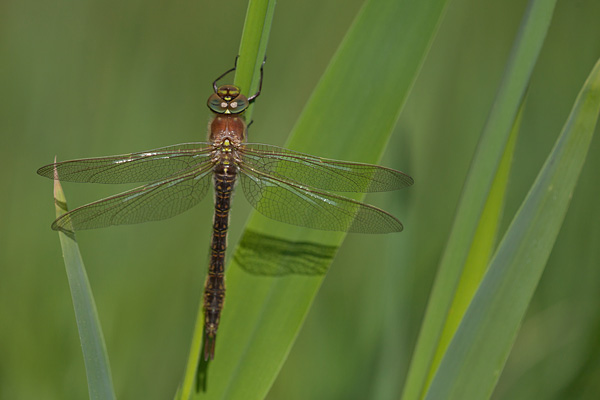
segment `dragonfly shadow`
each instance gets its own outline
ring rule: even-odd
[[[208,370],[211,363],[201,355],[198,358],[198,362],[196,372],[196,393],[205,392],[207,391],[208,381]],[[203,347],[206,342],[206,335],[204,332],[202,340]]]
[[[299,275],[317,276],[325,274],[339,246],[326,246],[311,242],[301,242],[289,241],[281,238],[247,230],[244,234],[234,255],[234,261],[247,272],[256,275],[276,276]]]

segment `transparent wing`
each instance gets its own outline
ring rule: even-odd
[[[152,183],[76,208],[57,219],[52,225],[52,229],[70,232],[81,230],[101,228],[116,225],[133,224],[170,218],[185,211],[199,203],[205,196],[211,184],[212,169],[210,165],[201,170],[196,170],[164,180]]]
[[[63,161],[47,165],[38,169],[37,173],[42,176],[53,179],[55,175],[55,167],[59,180],[64,181],[98,183],[124,183],[147,182],[166,178],[183,170],[187,170],[195,166],[201,168],[200,164],[210,161],[210,154],[213,149],[211,143],[197,142],[180,144],[131,154]]]
[[[398,232],[403,229],[401,222],[390,214],[378,208],[340,196],[304,187],[294,182],[287,181],[254,169],[249,168],[245,165],[240,165],[241,183],[245,195],[249,202],[262,214],[275,220],[295,225],[323,230],[362,233],[383,233]]]
[[[296,152],[280,147],[262,144],[246,144],[239,149],[244,163],[253,169],[261,171],[276,178],[290,181],[302,186],[308,186],[314,188],[342,192],[374,192],[395,190],[412,185],[414,181],[411,177],[399,171],[381,166],[326,159]]]

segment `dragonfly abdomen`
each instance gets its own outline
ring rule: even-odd
[[[206,360],[214,358],[214,349],[221,311],[223,307],[225,295],[225,283],[224,279],[225,257],[227,242],[227,235],[231,196],[236,178],[236,172],[234,168],[224,166],[220,164],[215,167],[214,179],[215,183],[215,213],[213,223],[213,232],[211,246],[211,255],[207,279],[205,285],[204,303],[205,317],[205,332],[206,336],[205,355]]]

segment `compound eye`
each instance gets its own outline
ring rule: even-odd
[[[235,100],[229,103],[229,108],[231,113],[236,114],[243,112],[248,106],[249,105],[248,101],[245,96],[241,95],[238,95],[238,97],[234,99]]]
[[[219,114],[223,114],[227,112],[228,105],[227,102],[223,101],[219,95],[218,93],[213,93],[209,98],[207,102],[208,107],[214,112]]]

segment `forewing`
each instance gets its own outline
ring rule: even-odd
[[[127,183],[146,182],[164,179],[184,170],[188,170],[196,166],[201,169],[201,164],[210,162],[210,154],[213,149],[210,143],[199,142],[181,144],[130,154],[72,160],[59,162],[47,165],[38,169],[37,174],[51,179],[55,178],[55,167],[58,178],[62,181],[98,183]]]
[[[241,184],[245,195],[249,202],[262,214],[275,220],[291,224],[320,230],[365,233],[383,233],[398,232],[403,229],[401,222],[389,213],[375,207],[340,196],[304,187],[293,182],[282,180],[275,176],[266,174],[261,171],[250,169],[244,165],[241,169]]]
[[[414,181],[411,177],[399,171],[381,166],[326,159],[296,152],[280,147],[261,144],[245,144],[240,151],[244,163],[248,164],[252,169],[258,170],[277,178],[293,182],[299,185],[320,189],[341,192],[375,192],[395,190],[412,185]]]
[[[205,196],[210,186],[212,169],[208,166],[201,170],[197,170],[152,183],[76,208],[57,219],[52,225],[52,229],[70,232],[88,229],[94,229],[117,225],[133,224],[170,218],[183,212],[199,203]]]

